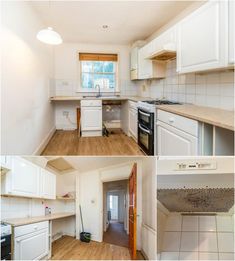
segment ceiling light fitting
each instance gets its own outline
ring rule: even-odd
[[[57,45],[62,43],[63,41],[61,37],[58,33],[53,30],[53,28],[49,27],[48,28],[40,30],[37,35],[37,39],[44,43],[53,45]]]

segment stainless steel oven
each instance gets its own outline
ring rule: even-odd
[[[150,112],[144,110],[139,108],[138,111],[138,144],[143,151],[148,155],[154,155],[154,113]]]

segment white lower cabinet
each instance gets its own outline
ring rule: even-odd
[[[157,130],[157,154],[164,156],[177,156],[181,155],[186,156],[198,155],[199,146],[198,123],[197,121],[193,120],[177,115],[163,111],[158,111]]]
[[[50,199],[56,199],[56,175],[44,169],[41,169],[41,186],[42,184],[41,191],[41,195],[43,198]]]
[[[81,103],[81,126],[82,136],[102,136],[102,101],[100,100],[82,100]]]
[[[180,156],[178,155],[186,156],[197,155],[198,139],[195,137],[181,130],[179,130],[173,127],[158,121],[157,124],[157,145],[158,155],[170,156]]]
[[[130,135],[134,137],[137,141],[138,132],[137,123],[138,125],[137,120],[138,122],[137,118],[138,118],[137,114],[137,110],[136,103],[132,104],[133,103],[130,103],[129,110],[129,131]]]
[[[48,234],[49,228],[48,221],[37,223],[18,227],[15,228],[14,249],[14,260],[39,260],[47,256],[49,252],[49,232]]]

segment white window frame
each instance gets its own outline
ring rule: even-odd
[[[83,61],[78,60],[79,64],[79,71],[78,76],[79,74],[78,81],[78,88],[77,92],[84,93],[98,93],[98,89],[92,88],[93,89],[87,88],[82,88],[82,67],[81,62]],[[100,89],[100,92],[103,93],[116,93],[114,94],[120,93],[119,84],[119,55],[117,52],[118,57],[118,61],[114,62],[116,63],[116,76],[115,80],[116,80],[115,84],[115,88],[113,89]]]

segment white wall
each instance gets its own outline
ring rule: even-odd
[[[130,60],[129,56],[130,48],[128,45],[105,45],[95,44],[73,43],[65,43],[55,48],[55,54],[54,61],[55,71],[54,75],[55,81],[54,89],[50,91],[53,95],[62,96],[81,96],[81,93],[77,92],[79,88],[80,84],[80,66],[78,58],[78,52],[95,52],[118,53],[119,60],[118,63],[119,85],[120,93],[123,95],[137,95],[137,89],[134,83],[130,81]],[[76,108],[80,106],[80,102],[58,102],[55,104],[56,110],[55,114],[56,116],[56,129],[72,129],[76,128]],[[120,118],[120,112],[116,109],[114,113],[114,118]],[[69,111],[69,120],[63,115],[63,111]]]
[[[143,158],[142,163],[142,228],[142,250],[148,259],[154,260],[156,256],[156,207],[155,209],[156,201],[156,159],[153,157],[146,157],[148,158]]]
[[[7,197],[1,197],[1,220],[5,219],[16,218],[21,218],[35,216],[40,216],[45,215],[45,205],[51,208],[52,213],[69,212],[75,212],[75,208],[74,203],[68,202],[67,201],[53,200],[34,199]],[[70,217],[58,220],[54,220],[52,225],[53,229],[53,236],[58,233],[61,233],[67,235],[75,236],[75,217]]]
[[[102,219],[100,222],[100,218],[102,206],[101,202],[102,198],[102,194],[101,183],[98,171],[89,171],[91,172],[81,173],[79,177],[79,181],[80,185],[78,189],[80,195],[79,199],[82,210],[84,230],[92,234],[92,240],[100,242],[102,241],[102,232],[100,229],[100,223],[102,223]],[[81,232],[83,227],[76,228]],[[80,217],[78,210],[77,213]]]
[[[102,182],[106,182],[111,181],[127,179],[129,177],[133,163],[113,166],[109,168],[86,172],[79,175],[79,180],[77,189],[79,192],[79,200],[82,207],[84,226],[85,231],[92,233],[92,240],[100,242],[102,241],[103,231],[103,199]],[[138,161],[137,170],[137,249],[140,250],[141,248],[141,235],[142,213],[142,174],[141,165]],[[77,225],[77,231],[81,231],[80,219]],[[77,215],[79,218],[79,212],[77,209]]]
[[[17,154],[30,155],[38,149],[48,135],[53,131],[54,126],[54,116],[53,107],[49,100],[49,85],[52,74],[52,47],[40,42],[36,39],[36,35],[39,30],[45,27],[31,7],[29,2],[21,1],[4,1],[2,4],[2,49],[2,91],[1,95],[2,104],[1,109],[2,123],[2,132],[1,136],[2,146],[2,154]]]

